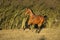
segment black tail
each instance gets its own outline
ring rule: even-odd
[[[45,28],[47,23],[48,18],[45,14],[44,18],[45,18],[44,22],[42,26]]]
[[[45,14],[44,18],[47,19],[48,18]]]

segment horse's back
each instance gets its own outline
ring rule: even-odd
[[[42,16],[35,16],[32,20],[33,25],[34,24],[38,24],[44,21],[44,17]]]
[[[44,20],[44,17],[43,16],[39,16],[39,14],[36,18],[41,21],[42,20]]]

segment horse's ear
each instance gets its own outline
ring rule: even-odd
[[[28,10],[28,8],[25,9]]]
[[[26,8],[27,10],[31,8]]]
[[[31,9],[30,8],[26,8],[26,11],[31,11]]]

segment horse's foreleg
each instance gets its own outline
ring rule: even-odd
[[[30,25],[28,25],[29,30],[31,30]]]
[[[23,30],[27,29],[25,28],[27,27],[23,27]]]
[[[29,19],[28,23],[28,27],[31,31],[31,21]]]

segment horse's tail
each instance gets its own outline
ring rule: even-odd
[[[44,16],[45,20],[49,19],[48,18],[47,15]]]
[[[44,24],[45,27],[48,19],[47,15],[44,16],[44,17],[44,19],[45,19],[43,24]]]

